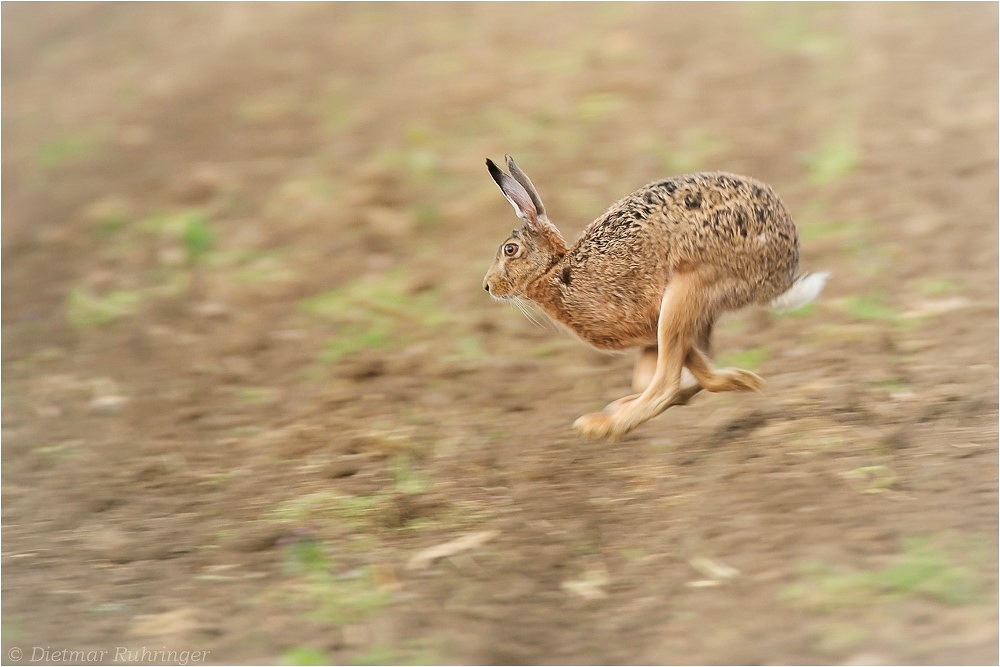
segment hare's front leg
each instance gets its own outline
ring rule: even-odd
[[[612,412],[637,399],[650,383],[655,373],[658,347],[654,345],[642,347],[637,358],[633,373],[632,388],[636,393],[616,400],[605,406],[604,412]],[[681,385],[683,392],[675,405],[682,405],[688,403],[702,388],[692,374],[686,368],[682,370]]]
[[[661,298],[657,335],[659,352],[654,373],[649,385],[635,398],[630,397],[618,403],[614,411],[603,411],[582,416],[573,425],[584,437],[605,437],[622,435],[668,408],[691,398],[681,385],[682,370],[699,330],[699,321],[711,321],[711,315],[706,312],[711,303],[708,281],[696,271],[674,276]]]
[[[604,411],[612,412],[639,397],[649,384],[655,372],[657,356],[657,345],[651,345],[641,348],[635,362],[632,380],[632,388],[635,393],[616,400],[604,407]]]

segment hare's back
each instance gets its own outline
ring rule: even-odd
[[[670,237],[682,234],[749,239],[752,235],[774,231],[779,239],[792,238],[796,229],[783,203],[771,186],[752,178],[721,172],[705,172],[678,176],[648,184],[615,203],[585,231],[585,236],[611,239],[617,232],[624,236],[632,236],[638,227],[649,225],[650,231],[661,232],[659,224],[667,225],[666,232]]]
[[[664,265],[668,271],[681,264],[708,263],[755,284],[773,283],[776,289],[791,280],[798,265],[798,237],[792,218],[778,195],[770,186],[753,178],[722,172],[705,172],[678,176],[648,184],[618,202],[588,227],[581,239],[581,244],[606,248],[628,246],[632,254],[644,255],[652,265]]]

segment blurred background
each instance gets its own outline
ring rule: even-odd
[[[998,20],[996,4],[363,4],[3,4],[3,648],[106,649],[118,646],[210,651],[208,662],[781,664],[993,663],[997,661]],[[614,443],[578,441],[572,420],[628,392],[632,356],[600,354],[487,298],[480,280],[515,219],[483,166],[507,151],[527,170],[568,239],[628,191],[669,175],[710,168],[748,174],[775,185],[801,227],[803,268],[833,272],[828,289],[813,306],[786,316],[751,311],[728,318],[716,334],[719,363],[752,368],[770,382],[764,394],[700,396]]]

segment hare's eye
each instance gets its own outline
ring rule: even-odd
[[[518,253],[519,249],[518,244],[514,243],[508,243],[504,245],[503,250],[504,254],[508,257],[512,257]]]

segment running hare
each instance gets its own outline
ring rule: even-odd
[[[823,288],[827,274],[799,273],[798,235],[790,215],[772,187],[750,178],[726,173],[695,173],[651,183],[619,201],[585,229],[571,248],[548,218],[536,189],[510,156],[506,156],[509,175],[487,159],[489,172],[524,224],[501,244],[482,285],[496,299],[529,299],[584,341],[604,351],[641,347],[633,376],[633,394],[610,404],[601,412],[584,415],[573,424],[578,432],[587,437],[615,437],[626,433],[670,407],[685,404],[703,388],[711,392],[761,390],[764,383],[755,373],[735,368],[718,369],[710,362],[710,339],[714,323],[721,314],[753,304],[765,304],[778,308],[797,308],[814,299]]]

